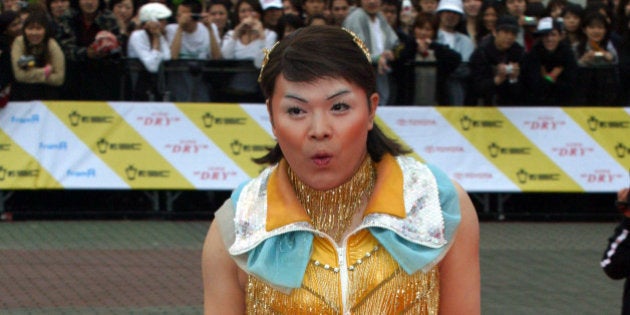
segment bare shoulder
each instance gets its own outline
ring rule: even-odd
[[[223,241],[217,222],[215,221],[211,225],[206,237],[203,247],[202,254],[202,268],[204,292],[204,314],[245,314],[245,303],[244,282],[246,279],[244,272],[240,270],[230,255]]]
[[[458,195],[461,214],[461,221],[450,249],[440,264],[440,314],[480,314],[480,276],[479,253],[479,225],[476,211],[468,195],[459,184],[454,183]]]

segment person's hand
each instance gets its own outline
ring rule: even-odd
[[[394,55],[393,54],[390,50],[385,50],[379,57],[377,65],[377,70],[380,75],[388,74],[391,70],[391,68],[388,63],[394,59]]]
[[[417,51],[422,54],[427,52],[431,43],[431,40],[429,39],[416,39],[417,47]]]
[[[99,51],[95,49],[92,45],[91,45],[87,47],[87,57],[90,59],[99,59],[104,57],[107,56],[108,53],[104,51]]]
[[[512,80],[517,80],[520,74],[520,66],[518,63],[514,62],[513,62],[511,63],[510,64],[512,69],[511,74],[508,74],[508,78]]]
[[[590,63],[594,60],[595,56],[595,51],[591,50],[588,50],[590,51],[585,52],[579,61],[582,63]]]
[[[44,72],[45,78],[47,81],[48,79],[52,73],[52,65],[50,64],[46,64],[47,65],[43,68]]]
[[[606,61],[611,62],[612,62],[614,57],[613,57],[612,53],[611,53],[608,51],[604,51],[603,53],[603,57]]]
[[[251,38],[252,40],[259,39],[264,39],[265,37],[264,28],[262,22],[258,19],[254,18],[251,24],[250,34],[252,35]]]
[[[494,77],[494,81],[495,85],[499,85],[503,83],[507,78],[507,64],[503,63],[498,63],[496,73]]]
[[[201,20],[200,20],[205,26],[209,28],[210,27],[212,23],[210,14],[209,14],[206,12],[202,12],[201,15]]]
[[[238,37],[239,37],[245,34],[251,30],[254,21],[252,17],[247,17],[240,22],[235,28],[234,30],[237,36]]]
[[[161,25],[160,22],[156,21],[148,21],[150,22],[145,22],[144,29],[150,34],[158,37],[162,35]]]
[[[624,216],[629,217],[630,217],[630,207],[628,204],[629,199],[628,198],[629,193],[630,189],[626,188],[619,191],[618,190],[616,204],[618,208],[618,209]]]

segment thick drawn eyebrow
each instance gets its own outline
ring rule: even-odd
[[[296,100],[303,103],[307,103],[309,102],[305,99],[299,96],[292,94],[289,93],[284,96],[284,98]],[[351,92],[348,90],[341,90],[327,97],[326,100],[330,100],[345,94],[347,94]]]

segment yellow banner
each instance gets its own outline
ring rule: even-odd
[[[6,134],[0,128],[0,155],[3,159],[0,159],[0,189],[34,189],[38,188],[57,189],[62,188],[61,184],[45,170],[35,158],[25,151]]]
[[[256,176],[261,172],[264,167],[253,162],[251,158],[257,158],[263,156],[268,152],[267,148],[275,145],[274,139],[237,104],[226,104],[214,103],[210,106],[200,106],[196,104],[177,103],[178,108],[189,117],[188,118],[232,160],[250,177]]]
[[[437,110],[448,120],[450,124],[471,142],[478,150],[482,154],[520,188],[525,191],[580,191],[582,188],[513,125],[497,108],[491,107],[476,108],[472,111],[463,107],[438,107]]]
[[[630,169],[630,115],[622,108],[564,108],[563,110],[605,150],[619,163],[626,169]]]
[[[156,150],[105,102],[46,102],[50,110],[105,163],[128,184],[133,188],[144,189],[165,189],[175,187],[181,187],[181,189],[194,189],[193,185],[186,179]]]

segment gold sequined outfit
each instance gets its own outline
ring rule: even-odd
[[[323,238],[315,238],[313,259],[308,265],[301,288],[292,290],[288,295],[275,289],[250,274],[247,292],[247,314],[342,314],[342,284],[347,281],[347,285],[349,310],[351,314],[437,314],[439,299],[439,276],[437,267],[433,267],[428,273],[418,272],[411,275],[406,274],[386,251],[378,246],[376,241],[365,229],[348,242],[347,254],[348,264],[340,264],[336,254],[336,250],[329,241]],[[342,282],[342,277],[348,279]]]
[[[416,162],[388,156],[377,165],[377,178],[372,196],[367,204],[362,224],[339,243],[332,237],[314,228],[307,212],[300,203],[299,192],[291,194],[293,184],[288,177],[286,163],[281,163],[275,170],[269,172],[255,189],[245,188],[236,205],[235,223],[236,238],[229,251],[240,262],[240,266],[246,269],[244,259],[251,250],[270,238],[283,236],[294,231],[309,231],[313,232],[312,247],[299,287],[286,289],[279,287],[263,275],[250,273],[246,296],[247,314],[437,314],[439,305],[439,275],[437,264],[448,248],[443,231],[444,222],[442,217],[435,179],[425,180],[427,170],[416,170]],[[442,252],[412,272],[400,264],[391,253],[392,245],[382,244],[370,228],[390,228],[403,238]],[[266,208],[254,212],[258,198],[266,199]],[[403,191],[408,187],[422,187],[416,191],[417,196],[409,196]],[[260,221],[250,218],[255,213],[266,218]],[[244,210],[239,212],[239,206]]]

